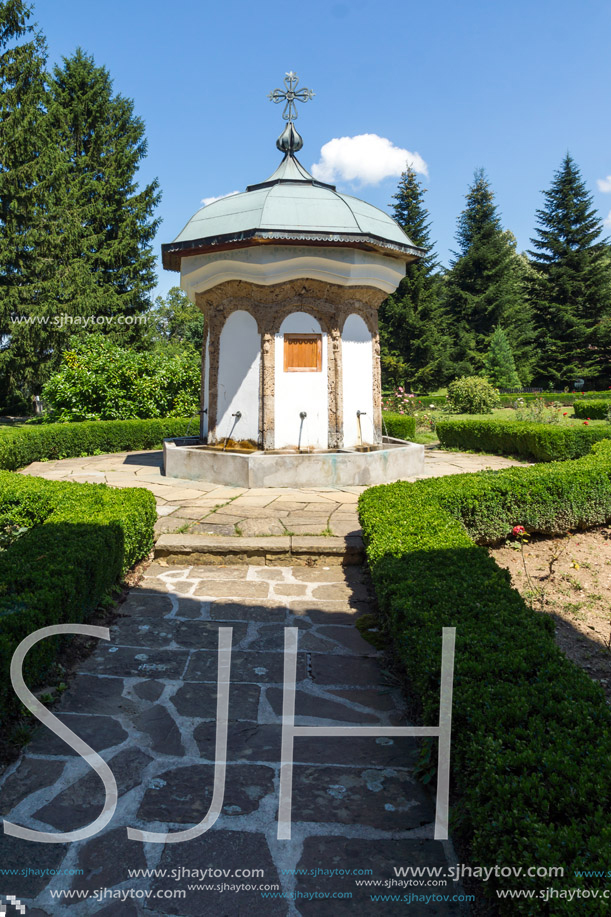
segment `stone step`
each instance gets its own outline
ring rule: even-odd
[[[154,551],[154,556],[171,564],[223,564],[296,565],[320,566],[361,564],[365,557],[363,541],[360,535],[335,536],[266,536],[254,537],[226,536],[185,533],[181,534],[163,534],[157,540]]]

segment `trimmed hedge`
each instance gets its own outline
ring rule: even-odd
[[[528,403],[538,400],[549,402],[555,401],[565,405],[571,405],[580,403],[586,400],[603,399],[609,400],[610,391],[603,392],[571,393],[552,393],[548,392],[536,393],[524,393],[500,394],[499,407],[510,407],[519,399]],[[422,405],[423,410],[432,405],[436,408],[444,408],[447,404],[447,395],[426,395],[418,394],[414,396]],[[387,390],[382,397],[391,397],[393,393]]]
[[[509,455],[546,462],[579,458],[589,453],[593,444],[598,441],[611,438],[611,424],[593,426],[535,423],[491,418],[493,419],[469,419],[441,420],[437,422],[436,429],[441,445],[447,448],[503,455]]]
[[[577,402],[574,406],[574,411],[575,417],[581,418],[598,419],[606,420],[611,408],[611,399],[607,398],[606,400],[588,401]]]
[[[156,511],[154,495],[145,489],[114,489],[104,485],[56,482],[0,471],[0,518],[3,526],[15,524],[29,528],[0,553],[0,718],[17,708],[18,702],[10,686],[9,675],[11,657],[20,641],[39,628],[59,623],[85,621],[123,573],[152,549]],[[30,685],[40,683],[56,655],[59,639],[38,643],[27,655],[24,666],[25,681]]]
[[[401,414],[392,412],[383,412],[383,431],[390,437],[406,440],[414,440],[416,429],[416,420],[414,416]]]
[[[510,577],[471,536],[491,541],[511,525],[523,524],[532,531],[562,531],[569,521],[573,526],[611,518],[611,443],[598,443],[591,455],[573,462],[407,483],[372,487],[359,498],[359,510],[372,574],[382,613],[386,616],[399,657],[420,700],[424,725],[438,722],[442,626],[456,626],[456,643],[451,767],[454,788],[451,821],[453,832],[468,845],[471,862],[507,866],[563,866],[565,879],[520,878],[520,889],[606,887],[605,878],[579,878],[573,871],[600,870],[604,876],[611,858],[611,717],[602,690],[555,646],[553,618],[534,612],[511,586]],[[516,887],[515,880],[491,877],[485,888],[502,915],[574,915],[576,905],[566,899],[539,900],[495,899],[497,889]],[[589,898],[586,909],[589,916],[607,914],[608,900]]]
[[[184,436],[190,421],[192,430],[197,431],[197,419],[179,418],[109,421],[89,421],[20,427],[0,437],[0,468],[13,471],[23,467],[34,461],[58,459],[96,454],[161,448],[163,438]]]

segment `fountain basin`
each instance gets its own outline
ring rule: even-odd
[[[178,478],[251,488],[270,487],[318,487],[369,486],[403,479],[422,474],[424,469],[424,446],[388,438],[379,446],[371,446],[369,451],[347,449],[334,451],[299,452],[290,450],[240,452],[202,446],[196,436],[165,440],[163,446],[164,474],[168,477]]]

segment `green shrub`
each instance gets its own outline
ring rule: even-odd
[[[479,414],[490,413],[494,407],[499,404],[499,394],[496,388],[484,378],[476,376],[467,376],[456,380],[449,385],[447,400],[449,409],[456,413]]]
[[[62,366],[43,387],[43,399],[51,406],[54,419],[59,421],[106,420],[119,419],[180,417],[195,413],[199,407],[200,379],[201,366],[199,354],[191,347],[185,347],[183,352],[178,354],[161,350],[142,352],[122,348],[103,335],[92,335],[64,354]]]
[[[582,425],[555,425],[544,423],[533,423],[499,419],[451,419],[438,421],[436,428],[441,444],[446,448],[482,452],[499,455],[509,455],[546,462],[578,458],[588,453],[593,443],[611,437],[611,425],[586,426]]]
[[[611,409],[611,398],[604,400],[600,399],[595,401],[586,401],[576,402],[574,406],[574,413],[575,417],[585,419],[591,419],[608,420]]]
[[[10,662],[16,646],[33,631],[53,624],[85,621],[123,573],[149,552],[153,544],[153,528],[156,517],[155,498],[147,489],[115,489],[102,485],[56,482],[0,471],[0,515],[21,522],[27,531],[0,552],[0,719],[16,709],[17,701],[9,682]],[[56,655],[59,640],[44,640],[29,651],[24,664],[26,683],[34,685],[40,683]]]
[[[416,429],[416,418],[412,415],[393,413],[395,412],[383,412],[383,428],[386,434],[390,437],[406,440],[414,440]]]
[[[187,418],[116,421],[98,421],[27,426],[8,431],[0,439],[0,469],[17,470],[34,461],[58,459],[104,453],[156,449],[161,448],[163,439],[185,435],[190,422],[194,433],[198,428],[196,419],[191,421]]]
[[[453,833],[467,845],[471,862],[515,866],[563,866],[565,879],[520,879],[520,888],[606,887],[604,878],[581,879],[574,871],[599,870],[604,877],[611,858],[611,716],[600,687],[564,656],[555,643],[553,618],[534,612],[510,585],[510,577],[470,535],[481,541],[494,540],[516,523],[543,533],[611,518],[611,442],[595,445],[594,452],[578,461],[374,487],[359,497],[359,512],[378,600],[392,633],[397,654],[422,705],[422,723],[432,726],[438,722],[442,627],[456,627],[451,769],[453,780],[451,822]],[[502,915],[574,915],[575,905],[564,898],[550,902],[495,898],[497,889],[515,887],[515,880],[492,877],[485,887]],[[608,902],[589,898],[587,914],[603,916]]]

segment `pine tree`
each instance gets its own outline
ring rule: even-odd
[[[55,69],[53,80],[46,75],[46,48],[44,39],[29,22],[30,10],[21,0],[0,1],[0,129],[0,401],[6,391],[39,392],[73,336],[84,336],[95,328],[127,343],[144,337],[139,319],[150,306],[149,295],[155,284],[154,257],[151,244],[159,222],[152,215],[159,198],[156,180],[139,189],[136,179],[137,169],[146,152],[143,121],[134,115],[133,102],[113,93],[108,72],[79,50]]]
[[[51,189],[56,178],[61,157],[54,142],[47,111],[46,48],[44,38],[29,21],[31,10],[22,0],[7,0],[0,4],[0,365],[0,399],[5,407],[10,407],[7,399],[30,395],[37,387],[37,366],[48,350],[49,331],[44,322],[46,285],[54,270],[55,238],[57,234],[57,215],[49,205]]]
[[[444,304],[455,341],[455,371],[457,375],[470,375],[483,372],[484,361],[495,326],[502,325],[515,358],[520,379],[523,385],[530,380],[533,360],[533,344],[534,332],[531,309],[524,290],[524,268],[516,250],[515,240],[511,233],[503,230],[493,194],[483,168],[475,171],[473,183],[466,194],[466,206],[458,219],[457,238],[459,251],[455,253],[445,285]]]
[[[516,368],[512,350],[504,330],[499,326],[494,331],[490,339],[488,352],[485,358],[485,369],[490,382],[498,388],[516,388],[520,386],[520,380]]]
[[[64,180],[59,190],[67,217],[63,263],[64,278],[62,297],[67,312],[86,315],[121,316],[132,321],[150,307],[149,295],[156,282],[154,256],[151,243],[160,222],[152,216],[160,198],[157,179],[140,190],[136,180],[137,170],[147,151],[143,121],[134,114],[133,101],[112,93],[112,81],[106,68],[96,65],[92,57],[78,49],[72,56],[63,59],[63,66],[55,66],[51,86],[51,112],[59,143],[67,161]],[[100,328],[115,337],[133,339],[140,325],[123,323],[106,324]]]
[[[406,274],[397,291],[382,303],[379,311],[382,363],[385,376],[395,384],[400,382],[413,390],[430,391],[445,383],[449,374],[449,339],[444,326],[439,301],[439,265],[431,243],[429,214],[424,205],[424,190],[412,169],[408,168],[402,175],[394,200],[393,215],[415,245],[425,249],[425,254],[418,262],[408,264]]]
[[[539,339],[537,371],[538,379],[562,386],[572,386],[577,377],[585,377],[589,386],[609,382],[609,366],[611,362],[611,266],[608,247],[601,238],[602,225],[579,169],[572,157],[567,153],[548,190],[544,192],[544,205],[537,213],[537,236],[531,240],[535,249],[529,252],[536,274],[531,290]]]

